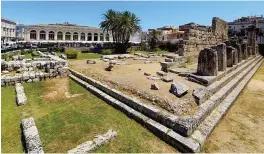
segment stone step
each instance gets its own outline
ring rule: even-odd
[[[214,94],[218,91],[223,87],[235,77],[245,69],[251,65],[254,62],[262,58],[260,57],[262,56],[258,56],[258,57],[250,59],[251,60],[247,61],[238,67],[235,68],[238,68],[234,70],[225,75],[224,77],[210,85],[204,89],[197,95],[194,94],[194,97],[196,101],[199,105],[203,103],[207,100]]]
[[[130,107],[124,103],[118,100],[93,86],[79,78],[71,74],[69,77],[85,88],[92,93],[110,105],[126,114],[128,117],[132,118],[138,122],[156,135],[163,140],[171,145],[178,150],[182,152],[198,152],[200,151],[200,147],[199,143],[190,138],[184,137],[179,134],[171,129],[150,118],[139,112]]]
[[[249,67],[245,69],[239,74],[234,78],[218,91],[213,95],[206,101],[201,105],[200,105],[198,111],[191,117],[195,119],[195,123],[193,123],[193,125],[192,129],[194,130],[198,125],[204,121],[204,120],[215,108],[217,106],[231,93],[233,89],[237,87],[240,83],[251,71],[253,69],[261,63],[262,63],[263,59],[262,57],[260,58],[259,58],[250,65]],[[188,135],[188,136],[193,132],[189,130]],[[188,116],[187,119],[189,118]]]
[[[253,68],[251,68],[249,73],[247,73],[241,82],[230,92],[229,92],[227,97],[213,110],[210,114],[197,128],[193,133],[191,136],[191,138],[200,143],[200,148],[202,148],[207,138],[220,121],[223,116],[225,115],[228,110],[233,104],[239,95],[239,94],[247,84],[261,65],[264,61],[263,58],[261,61],[256,64]]]

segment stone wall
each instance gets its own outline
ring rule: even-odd
[[[212,46],[222,42],[229,39],[227,34],[228,30],[227,22],[223,20],[216,17],[215,16],[212,20],[212,27],[201,26],[195,27],[190,28],[192,29],[187,29],[184,34],[183,40],[179,40],[179,47],[178,54],[182,56],[185,55],[198,55],[201,50],[205,48],[208,48]]]

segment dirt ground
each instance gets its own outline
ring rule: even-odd
[[[123,92],[127,94],[133,95],[133,97],[138,97],[138,94],[144,93],[143,98],[150,101],[156,98],[161,98],[165,100],[172,102],[173,109],[168,111],[174,110],[174,114],[181,114],[193,112],[192,109],[195,109],[197,106],[193,99],[192,94],[193,89],[198,87],[202,87],[201,85],[191,82],[187,80],[183,77],[181,77],[173,73],[167,74],[173,76],[175,80],[179,81],[186,84],[189,88],[189,92],[185,96],[178,98],[169,92],[171,84],[170,82],[164,82],[161,80],[151,80],[146,77],[143,72],[151,73],[151,76],[157,76],[156,72],[162,70],[159,62],[163,62],[165,58],[163,57],[149,59],[154,62],[149,64],[144,64],[144,60],[123,59],[119,59],[116,61],[127,62],[129,65],[114,65],[113,70],[111,71],[105,71],[105,67],[108,66],[108,62],[104,62],[100,59],[96,59],[96,64],[86,64],[86,60],[78,60],[70,61],[69,66],[74,69],[106,84],[113,88],[122,89]],[[150,88],[152,83],[156,82],[159,86],[161,90],[151,90]],[[154,103],[154,101],[151,103],[159,106],[166,109],[166,102],[158,103]]]
[[[253,78],[248,84],[240,95],[237,100],[228,112],[209,137],[204,147],[204,152],[225,152],[246,153],[253,152],[264,153],[264,99],[264,63],[253,77]]]
[[[47,85],[45,93],[40,97],[42,97],[46,100],[52,101],[53,100],[58,100],[66,98],[71,98],[76,97],[82,94],[70,94],[69,89],[68,79],[66,78],[62,78],[59,80],[52,80],[49,82],[47,82]]]

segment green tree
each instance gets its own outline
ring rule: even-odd
[[[154,48],[157,48],[158,43],[160,35],[161,35],[161,32],[156,30],[152,30],[150,33],[150,37],[149,41],[148,39],[150,48],[152,51],[156,49]]]
[[[141,28],[139,24],[140,20],[135,14],[128,11],[121,12],[110,9],[104,14],[103,15],[104,21],[103,21],[100,23],[100,27],[104,30],[103,31],[111,32],[113,37],[114,46],[115,52],[120,53],[125,53],[127,50],[129,46],[129,40],[131,35],[141,30]]]

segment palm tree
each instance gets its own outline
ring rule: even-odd
[[[129,40],[131,35],[141,30],[141,28],[139,24],[140,20],[135,14],[128,11],[120,12],[110,9],[104,14],[103,15],[104,19],[105,20],[100,23],[100,27],[104,30],[103,31],[111,32],[113,37],[115,52],[121,53],[125,53],[126,52],[129,45]]]

